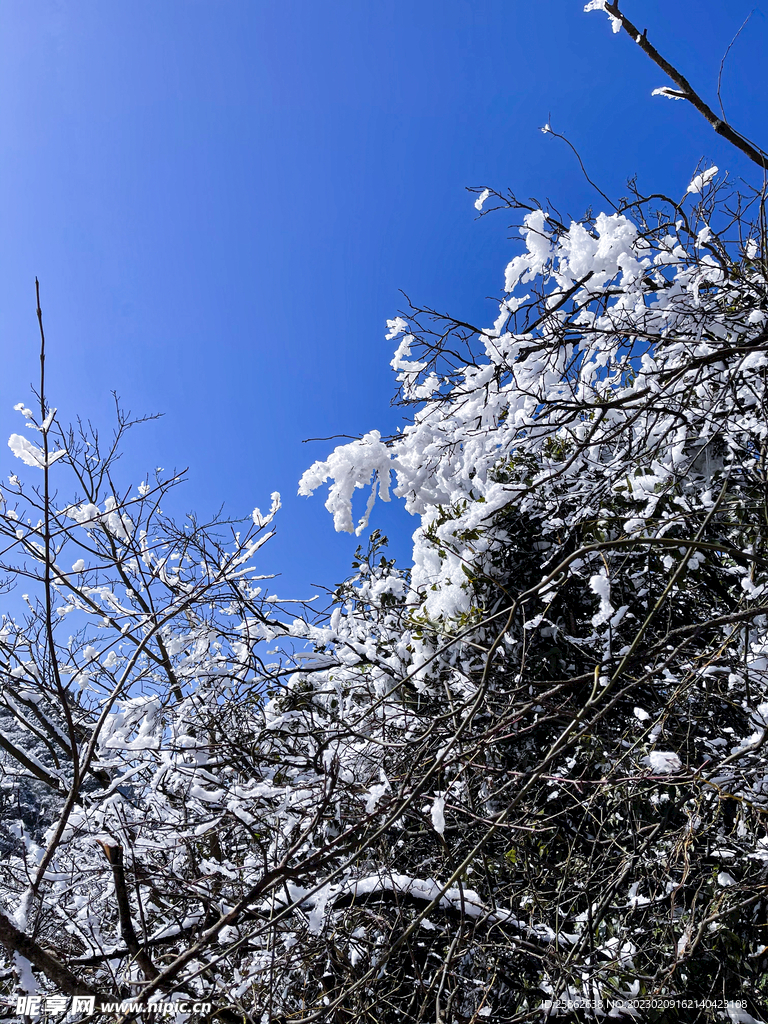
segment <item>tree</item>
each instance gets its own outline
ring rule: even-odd
[[[759,1013],[765,994],[766,737],[766,368],[767,364],[765,186],[738,191],[713,167],[699,169],[681,200],[630,190],[609,212],[566,225],[552,210],[485,188],[475,203],[520,214],[525,251],[509,263],[498,319],[490,329],[419,307],[390,322],[401,398],[413,416],[400,435],[383,441],[375,432],[339,448],[305,475],[305,493],[332,478],[328,506],[339,528],[352,530],[351,495],[364,485],[388,499],[394,471],[397,494],[420,519],[410,580],[366,565],[346,614],[345,634],[369,635],[365,669],[389,702],[390,716],[379,758],[395,828],[376,865],[381,894],[421,895],[418,906],[370,910],[369,930],[391,953],[386,974],[374,948],[353,1018],[376,1001],[377,1019],[536,1020],[571,998],[586,1002],[576,1019],[603,1015],[614,998],[662,997],[647,1019],[677,1021],[687,998],[685,1019],[712,1020],[730,999],[732,1014]],[[676,88],[660,91],[689,101],[762,169],[766,155],[719,118],[613,3],[594,2],[671,76]],[[350,972],[337,989],[338,1006],[349,1006]],[[384,630],[396,593],[399,619],[391,635]]]
[[[327,505],[340,529],[364,531],[375,497],[395,493],[420,520],[410,571],[397,568],[374,531],[328,616],[294,618],[270,599],[252,565],[280,503],[244,522],[174,523],[159,507],[180,476],[117,486],[118,445],[133,421],[118,409],[116,438],[107,444],[88,426],[62,431],[39,383],[39,414],[21,407],[33,433],[10,439],[33,482],[12,478],[2,505],[3,571],[24,589],[27,612],[4,619],[2,646],[3,843],[1,941],[9,953],[9,989],[91,993],[102,998],[211,1000],[213,1018],[250,1021],[529,1021],[632,1016],[659,1021],[721,1019],[748,1021],[762,1009],[766,960],[768,661],[766,445],[767,275],[764,188],[736,190],[715,167],[699,167],[681,200],[630,189],[608,212],[567,224],[551,209],[484,187],[474,203],[519,216],[524,249],[509,263],[497,320],[487,328],[416,306],[389,322],[401,399],[412,418],[394,438],[373,432],[336,450],[304,474],[303,494],[332,481]],[[671,75],[675,94],[711,110],[612,2],[592,1]],[[763,152],[720,121],[714,127],[763,168]],[[370,486],[368,508],[355,528],[351,498]],[[259,646],[275,643],[282,658],[267,664]]]
[[[232,968],[224,940],[247,910],[251,920],[279,886],[324,863],[322,850],[302,857],[303,830],[288,823],[294,794],[279,781],[287,769],[280,740],[263,725],[264,686],[279,686],[283,669],[263,662],[259,648],[303,626],[281,621],[282,608],[258,585],[271,578],[256,574],[253,561],[281,504],[276,493],[267,515],[256,509],[244,524],[222,519],[176,523],[160,509],[184,475],[163,476],[160,470],[134,487],[119,487],[114,476],[124,434],[138,423],[116,405],[116,430],[108,442],[88,424],[62,430],[45,394],[45,342],[38,296],[42,356],[37,413],[20,403],[17,408],[34,434],[13,434],[8,444],[27,469],[10,477],[0,511],[1,563],[8,587],[22,585],[21,614],[4,616],[0,636],[3,859],[0,940],[12,958],[21,991],[36,992],[37,977],[59,994],[97,994],[108,1000],[172,991],[188,999],[215,995],[221,977],[231,1000]],[[310,789],[298,801],[311,817],[322,816],[325,797]],[[281,811],[264,815],[276,803]]]

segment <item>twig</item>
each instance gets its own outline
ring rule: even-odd
[[[721,60],[718,76],[717,85],[717,93],[718,99],[723,121],[727,120],[721,95],[721,89],[722,77],[726,60],[731,49],[756,10],[754,8],[747,16],[729,44]]]

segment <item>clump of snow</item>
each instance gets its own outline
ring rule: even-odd
[[[390,789],[390,783],[382,769],[380,772],[380,783],[373,785],[365,795],[366,803],[366,813],[371,814],[375,811],[381,800]]]
[[[657,773],[671,773],[682,769],[682,763],[678,755],[673,752],[654,751],[648,756],[647,761],[653,771]]]
[[[710,168],[694,177],[688,186],[686,192],[688,194],[698,194],[702,193],[705,187],[715,176],[718,172],[718,167],[713,165]]]
[[[373,430],[355,442],[337,447],[325,462],[317,462],[304,473],[300,481],[298,494],[307,496],[330,478],[334,480],[325,506],[333,515],[336,531],[360,534],[367,525],[377,490],[382,501],[390,501],[389,488],[392,459],[390,450],[381,440],[380,431]],[[352,497],[355,489],[371,485],[371,490],[367,510],[355,528],[352,517]]]
[[[67,454],[66,449],[61,449],[48,454],[47,460],[44,451],[21,435],[13,433],[9,438],[8,445],[15,456],[20,459],[27,465],[38,468],[44,468],[49,467],[60,458]]]
[[[616,17],[608,12],[606,9],[606,0],[591,0],[584,7],[585,12],[600,10],[608,14],[613,32],[617,33],[621,30],[622,24],[621,19]]]
[[[684,94],[672,88],[664,86],[657,88],[652,91],[652,95],[655,96],[659,95],[672,100],[680,100],[685,98]]]
[[[14,407],[14,411],[20,412],[25,418],[30,420],[33,418],[34,414],[32,410],[25,406],[23,402],[18,402]]]
[[[490,194],[490,189],[485,188],[475,201],[474,205],[477,210],[481,211],[485,201],[489,198]]]
[[[431,808],[431,818],[434,829],[439,835],[443,835],[445,830],[445,819],[444,815],[445,803],[445,794],[436,795]]]
[[[615,610],[610,601],[610,581],[605,573],[593,575],[589,582],[590,589],[600,598],[600,606],[597,612],[592,618],[592,624],[597,627],[612,618]]]
[[[269,512],[264,516],[258,507],[254,508],[252,515],[252,521],[257,527],[261,528],[272,522],[281,507],[281,494],[276,491],[271,494],[271,504]]]

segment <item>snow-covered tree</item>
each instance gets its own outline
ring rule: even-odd
[[[177,477],[118,487],[114,458],[130,419],[118,412],[117,436],[107,444],[90,429],[61,430],[41,383],[36,410],[19,407],[29,425],[9,443],[26,468],[3,489],[1,566],[27,608],[5,616],[0,644],[0,739],[2,772],[0,941],[8,952],[7,991],[59,990],[138,999],[211,998],[218,1019],[266,1022],[541,1021],[578,999],[572,1021],[625,1015],[660,1021],[752,1020],[763,1009],[767,955],[768,788],[768,391],[768,267],[763,188],[737,190],[717,168],[701,166],[678,198],[632,192],[605,212],[574,222],[490,188],[476,189],[476,209],[507,211],[518,218],[522,248],[509,262],[495,322],[478,326],[428,308],[412,308],[388,323],[395,370],[409,420],[393,438],[372,431],[309,468],[300,485],[306,495],[331,480],[327,505],[339,529],[364,532],[376,498],[399,497],[418,519],[411,570],[397,569],[374,531],[327,618],[273,602],[252,565],[279,505],[242,523],[175,523],[160,511]],[[665,91],[712,111],[613,2],[592,0],[672,77]],[[714,128],[764,168],[763,152],[719,120]],[[370,492],[357,527],[352,502],[359,488]],[[621,1009],[617,1001],[646,998],[656,1006]]]
[[[11,1005],[16,991],[97,994],[108,1000],[172,992],[183,998],[205,997],[226,1009],[242,990],[267,991],[268,978],[250,982],[237,929],[244,917],[264,928],[279,890],[319,870],[331,854],[318,849],[306,852],[307,823],[323,817],[327,779],[313,770],[294,788],[290,749],[263,714],[268,688],[281,685],[280,662],[265,663],[261,651],[291,632],[303,636],[303,622],[292,623],[253,565],[281,503],[276,493],[267,514],[255,509],[247,521],[175,522],[162,510],[183,475],[164,477],[161,469],[135,486],[118,486],[115,476],[123,435],[136,424],[118,407],[115,434],[107,441],[90,426],[62,429],[45,396],[45,342],[42,336],[40,385],[35,408],[16,406],[26,425],[8,443],[19,464],[0,497],[0,560],[10,607],[0,630],[0,839],[2,843],[0,941],[10,955],[7,976]]]
[[[763,1003],[768,935],[766,928],[768,675],[766,450],[767,282],[764,186],[737,191],[716,167],[700,167],[678,199],[632,191],[605,212],[571,224],[510,194],[479,188],[475,206],[518,213],[523,250],[508,263],[497,320],[486,328],[418,307],[389,322],[400,395],[412,418],[394,438],[371,432],[312,466],[301,483],[305,494],[332,480],[327,505],[339,529],[354,530],[352,499],[357,488],[371,488],[358,532],[365,528],[374,498],[396,494],[419,519],[409,577],[366,561],[327,643],[361,660],[310,682],[321,693],[332,685],[350,698],[363,687],[381,719],[381,734],[370,737],[369,808],[382,807],[378,858],[368,851],[356,921],[368,937],[367,967],[343,970],[331,1004],[359,1016],[375,1003],[378,1020],[535,1020],[569,999],[584,999],[590,1019],[611,1010],[610,998],[667,997],[671,1009],[647,1019],[678,1020],[682,999],[700,1000],[686,1019],[714,1019],[729,999],[732,1013],[758,1013]],[[614,4],[600,1],[587,9],[602,9],[671,75],[677,96],[690,101],[763,169],[765,154],[719,119]],[[329,959],[345,916],[329,901],[325,915]],[[361,731],[358,695],[349,727]]]

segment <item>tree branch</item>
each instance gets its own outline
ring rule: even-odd
[[[768,154],[743,136],[711,108],[694,89],[685,77],[671,64],[667,61],[649,41],[645,32],[641,32],[619,9],[618,0],[606,0],[604,11],[621,22],[622,27],[646,55],[677,85],[681,98],[687,100],[710,124],[718,134],[733,145],[764,170],[768,170]]]
[[[32,939],[14,925],[7,916],[0,911],[0,942],[9,952],[19,954],[45,975],[65,994],[81,994],[91,995],[97,993],[56,958],[42,948]]]
[[[147,979],[155,979],[159,973],[143,946],[139,942],[133,924],[127,890],[123,859],[123,848],[119,845],[110,845],[100,842],[112,870],[115,892],[119,913],[121,934],[126,946]]]

